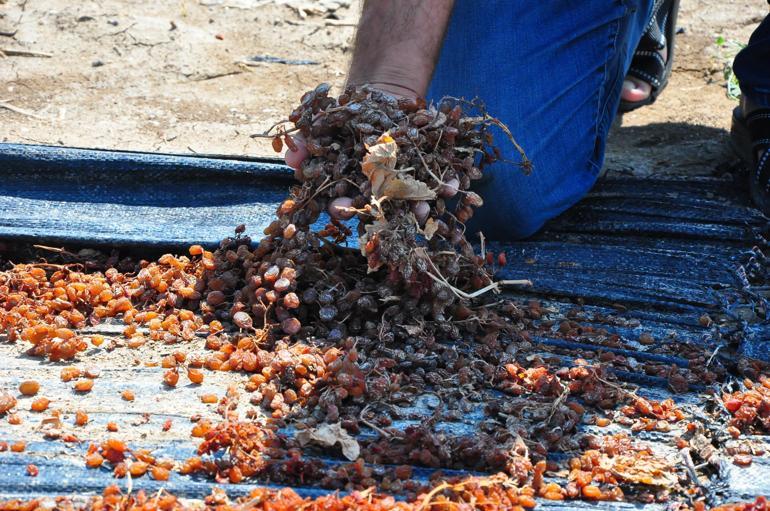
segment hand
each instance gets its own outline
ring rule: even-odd
[[[284,156],[286,164],[295,171],[295,178],[301,181],[301,176],[300,174],[303,161],[309,157],[309,153],[306,147],[304,140],[301,136],[291,137],[297,150],[292,152],[292,149],[288,146]]]
[[[287,146],[284,156],[286,164],[294,170],[296,179],[302,182],[302,164],[310,156],[304,140],[301,135],[292,137],[296,151]],[[328,209],[328,213],[334,218],[338,220],[346,220],[352,218],[356,213],[348,208],[352,207],[352,199],[348,197],[339,197],[330,202]],[[406,88],[391,84],[372,84],[377,90],[390,95],[397,99],[408,97],[416,97],[416,93]]]
[[[288,166],[294,169],[295,173],[295,177],[298,181],[302,181],[301,171],[303,162],[310,156],[306,146],[304,140],[301,136],[296,136],[292,138],[296,149],[295,151],[288,147],[284,155],[285,161]],[[338,197],[330,202],[327,210],[330,216],[338,220],[348,220],[357,214],[351,209],[353,201],[348,197]]]

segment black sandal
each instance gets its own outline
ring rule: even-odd
[[[632,101],[620,100],[619,112],[624,113],[654,103],[658,96],[666,87],[672,70],[679,0],[656,0],[653,7],[653,15],[644,34],[637,45],[627,76],[631,76],[650,84],[652,89],[648,97],[639,101]],[[658,53],[668,46],[668,55],[666,60]]]
[[[770,216],[770,108],[759,108],[748,114],[744,114],[744,104],[734,109],[731,130],[731,142],[738,155],[749,165],[749,189],[751,197],[755,204],[766,216]],[[762,157],[758,158],[758,152],[764,150]]]

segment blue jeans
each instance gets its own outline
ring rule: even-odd
[[[770,16],[767,16],[757,29],[753,33],[748,44],[736,57],[733,64],[733,69],[739,81],[742,93],[759,106],[770,109]]]
[[[472,231],[481,230],[487,238],[502,240],[528,237],[549,220],[576,203],[595,183],[603,163],[606,138],[619,104],[622,83],[636,46],[652,14],[653,0],[537,0],[457,0],[428,95],[435,100],[448,96],[483,99],[489,113],[505,122],[533,164],[532,174],[526,176],[518,166],[499,162],[489,167],[476,187],[485,201],[467,227]],[[517,153],[503,133],[496,130],[494,139],[505,159],[517,160]]]

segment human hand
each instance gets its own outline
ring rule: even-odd
[[[291,137],[293,144],[288,144],[284,156],[286,164],[293,169],[295,177],[298,181],[302,181],[302,166],[304,161],[311,157],[304,140],[301,135]],[[352,208],[353,200],[349,197],[338,197],[329,203],[328,209],[328,213],[337,220],[346,220],[352,218],[356,213]],[[407,97],[416,97],[416,93],[399,86],[388,84],[373,84],[372,88],[389,95],[398,100]]]

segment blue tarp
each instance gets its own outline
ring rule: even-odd
[[[578,320],[620,336],[619,353],[685,367],[687,360],[655,352],[637,342],[641,334],[651,334],[659,345],[674,340],[698,344],[718,354],[731,351],[770,361],[767,314],[768,264],[763,253],[767,246],[768,220],[750,206],[746,192],[728,175],[722,178],[663,179],[604,178],[581,203],[549,224],[545,230],[530,240],[490,246],[493,251],[506,250],[508,263],[498,277],[508,279],[529,278],[535,285],[516,296],[521,299],[538,298],[548,309],[555,326],[578,306]],[[291,172],[277,160],[107,151],[0,143],[0,240],[83,246],[111,244],[138,247],[182,247],[194,243],[214,245],[242,222],[255,239],[269,222],[291,183]],[[43,441],[26,455],[0,455],[0,495],[54,494],[96,490],[113,481],[108,472],[88,471],[58,451],[83,449]],[[723,497],[728,500],[769,492],[770,466],[758,461],[751,468],[726,475]],[[616,376],[641,386],[640,393],[662,398],[668,395],[666,380],[631,371]],[[210,483],[176,475],[164,488],[190,496],[200,496]],[[533,339],[544,351],[588,349],[587,341],[542,338]],[[454,427],[456,434],[473,434],[481,417],[471,415]],[[691,388],[691,392],[674,398],[689,406],[703,406],[701,388]],[[21,477],[28,462],[55,467],[34,479]],[[9,370],[6,385],[27,374],[29,360]],[[150,449],[192,451],[192,444],[166,445],[147,440]],[[156,483],[146,479],[134,481],[134,488],[155,489]],[[553,507],[581,508],[588,505],[572,503]],[[307,486],[302,493],[313,494],[321,490]],[[607,508],[625,508],[625,504],[602,504]],[[714,321],[710,324],[701,319],[705,314]],[[247,486],[239,486],[234,493],[243,493]],[[163,422],[162,412],[152,420]]]

